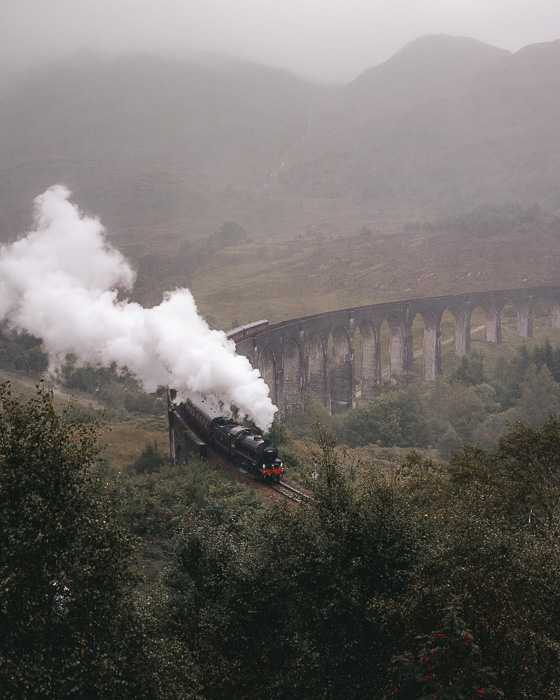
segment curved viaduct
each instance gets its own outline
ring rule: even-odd
[[[237,352],[248,357],[253,367],[258,367],[281,417],[290,411],[303,408],[306,387],[310,387],[331,413],[355,405],[357,376],[361,379],[361,398],[371,399],[382,378],[382,326],[386,322],[388,342],[388,375],[392,376],[413,371],[413,323],[418,316],[423,320],[423,375],[426,380],[435,381],[442,372],[442,318],[446,312],[452,313],[454,352],[459,357],[470,350],[471,316],[476,308],[482,309],[485,319],[485,338],[487,342],[501,343],[501,313],[508,304],[513,305],[517,315],[517,331],[520,336],[532,337],[534,312],[538,302],[543,301],[549,306],[551,328],[560,328],[560,285],[424,298],[363,306],[308,316],[271,325],[268,331],[237,343]]]

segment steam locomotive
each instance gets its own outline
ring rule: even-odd
[[[241,425],[234,420],[220,415],[211,407],[203,401],[196,402],[188,400],[179,407],[186,421],[197,435],[209,444],[216,451],[226,455],[230,460],[245,468],[250,472],[264,479],[279,481],[285,471],[282,463],[278,456],[277,448],[259,435],[254,434],[249,428]]]

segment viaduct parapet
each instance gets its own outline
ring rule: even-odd
[[[550,327],[560,329],[560,286],[537,287],[434,297],[369,305],[312,315],[271,325],[268,331],[237,343],[237,352],[248,357],[253,367],[257,367],[270,389],[270,394],[282,417],[291,411],[303,408],[306,387],[310,387],[332,414],[354,405],[358,388],[362,399],[372,398],[384,375],[389,377],[413,371],[414,349],[413,323],[419,317],[424,324],[415,323],[415,332],[423,333],[423,378],[430,381],[436,380],[442,373],[442,318],[447,311],[452,314],[454,353],[459,357],[470,350],[471,332],[471,318],[475,309],[481,309],[484,315],[485,338],[487,342],[502,343],[502,311],[510,304],[517,314],[517,331],[520,336],[530,338],[533,333],[533,320],[537,304],[550,314]],[[388,343],[384,356],[388,358],[388,367],[382,367],[382,336]]]

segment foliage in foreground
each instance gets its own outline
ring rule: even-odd
[[[276,507],[259,517],[252,530],[241,537],[234,527],[217,527],[209,521],[188,521],[178,538],[174,562],[166,574],[173,632],[193,644],[203,680],[203,696],[210,698],[361,697],[366,689],[380,686],[399,633],[398,597],[406,589],[417,551],[408,517],[383,484],[367,481],[356,488],[338,467],[331,438],[324,434],[313,463],[319,475],[312,505],[300,508]]]
[[[314,501],[299,509],[276,507],[259,518],[252,531],[240,533],[234,527],[194,518],[184,523],[164,582],[169,589],[169,633],[191,647],[201,674],[204,697],[337,698],[391,697],[420,698],[552,698],[560,682],[560,563],[558,490],[560,470],[560,421],[555,415],[538,429],[516,424],[494,452],[466,446],[447,467],[412,457],[402,478],[367,469],[355,481],[344,467],[331,435],[320,431],[318,446],[305,462],[313,473]]]
[[[0,387],[0,621],[0,685],[5,698],[42,698],[156,697],[177,671],[169,668],[165,643],[159,649],[152,638],[157,624],[147,604],[142,615],[134,599],[138,579],[132,568],[132,548],[116,518],[109,491],[95,468],[98,432],[96,424],[85,425],[69,408],[59,415],[54,411],[51,395],[40,387],[34,399],[24,406],[11,396],[8,384]]]
[[[555,697],[560,681],[560,418],[551,415],[539,428],[515,423],[494,450],[465,445],[448,464],[436,465],[415,453],[401,469],[385,470],[375,464],[346,466],[331,434],[319,429],[317,444],[304,461],[314,499],[305,507],[274,506],[256,509],[246,520],[224,517],[233,501],[220,487],[220,507],[212,508],[210,488],[202,498],[192,480],[189,506],[166,525],[177,534],[162,581],[140,583],[131,566],[131,547],[116,519],[118,505],[94,468],[96,428],[77,421],[69,411],[57,417],[48,394],[41,390],[30,404],[21,407],[4,386],[0,391],[0,504],[4,517],[0,525],[0,625],[0,682],[6,697],[286,698],[477,698],[483,696],[519,700]],[[172,467],[133,475],[127,488],[121,484],[120,498],[132,500],[134,488],[148,489],[156,509],[179,505],[170,495],[181,477]],[[161,526],[146,520],[146,537]],[[235,496],[236,508],[254,506]]]

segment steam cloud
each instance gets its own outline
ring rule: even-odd
[[[136,303],[118,300],[118,289],[131,290],[136,276],[123,256],[106,241],[104,228],[98,219],[83,215],[69,200],[70,190],[57,184],[35,199],[35,230],[12,244],[0,246],[0,321],[6,321],[10,330],[27,332],[41,338],[54,366],[60,365],[67,353],[73,353],[81,363],[125,366],[135,373],[147,391],[155,391],[159,385],[169,385],[177,390],[179,400],[190,394],[204,395],[214,403],[234,404],[264,429],[269,429],[277,409],[271,402],[267,385],[245,357],[236,354],[234,343],[221,331],[211,330],[198,313],[195,302],[189,290],[184,288],[167,293],[159,306],[147,309]]]

